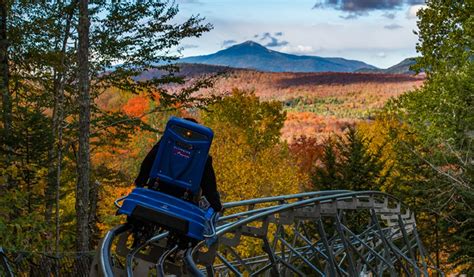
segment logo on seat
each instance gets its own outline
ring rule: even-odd
[[[173,146],[173,155],[175,155],[184,158],[189,159],[191,156],[191,152],[184,149],[180,148],[176,146]]]

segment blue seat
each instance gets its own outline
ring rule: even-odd
[[[170,117],[160,143],[157,154],[150,173],[150,181],[158,180],[169,185],[175,186],[188,192],[191,196],[199,193],[201,181],[213,137],[213,133],[211,129],[187,120],[175,117]],[[206,222],[213,214],[212,208],[205,210],[200,209],[197,205],[164,193],[146,188],[135,188],[125,199],[122,206],[118,209],[118,214],[125,214],[131,217],[161,225],[166,228],[198,240],[203,240],[203,233]]]

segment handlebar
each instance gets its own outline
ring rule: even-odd
[[[118,198],[114,201],[114,205],[119,209],[123,206],[119,205],[119,202],[123,201],[126,197],[127,198],[128,195],[126,195]]]

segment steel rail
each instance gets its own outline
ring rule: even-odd
[[[325,244],[319,240],[318,242],[314,243],[310,245],[310,244],[296,248],[296,250],[301,251],[307,255],[312,255],[316,253],[322,254],[325,259],[329,258],[323,253],[320,251],[327,250],[321,246]],[[243,259],[247,264],[253,264],[265,262],[268,262],[268,255],[260,255]],[[366,243],[359,238],[359,237],[366,232],[357,235],[353,234],[354,240],[350,240],[354,244],[359,244],[363,246],[368,247]],[[373,252],[375,256],[376,256],[385,263],[389,262],[382,257],[376,252],[374,252],[374,249],[369,249],[369,252]],[[218,268],[226,267],[222,264],[218,264],[213,267]],[[234,265],[240,263],[237,261],[230,261],[230,263]],[[311,252],[306,252],[313,248],[317,251]],[[346,226],[343,226],[344,229],[351,232]],[[279,251],[274,254],[279,255],[283,252]],[[285,253],[291,253],[291,250],[286,250]],[[343,245],[338,249],[343,250]],[[373,231],[369,233],[374,233],[377,231]]]
[[[394,200],[399,201],[398,199],[388,194],[382,192],[366,191],[362,191],[358,192],[349,192],[333,195],[316,197],[292,203],[285,204],[276,206],[275,208],[267,210],[255,215],[245,218],[241,220],[237,221],[229,226],[222,228],[217,227],[217,231],[216,235],[220,236],[224,233],[230,232],[231,231],[253,221],[259,220],[263,218],[273,214],[280,213],[287,210],[309,205],[317,202],[322,203],[332,202],[335,200],[339,200],[350,199],[355,196],[365,195],[371,195],[384,196],[390,198]]]
[[[313,197],[317,195],[330,195],[339,194],[343,193],[350,192],[349,190],[332,190],[328,191],[317,191],[294,194],[276,196],[257,198],[232,202],[228,202],[222,205],[225,209],[242,206],[259,204],[263,203],[281,201],[285,200],[296,199],[306,197]]]
[[[160,277],[165,277],[164,267],[164,263],[171,253],[172,253],[178,250],[178,245],[176,244],[171,248],[164,252],[160,257],[157,264],[156,263],[156,268],[157,276]]]
[[[114,275],[113,270],[111,264],[112,260],[110,254],[110,252],[113,240],[116,236],[132,228],[130,227],[132,226],[125,224],[116,227],[111,230],[106,234],[100,247],[100,258],[99,263],[102,270],[102,274],[107,277],[113,277]]]
[[[332,203],[352,199],[355,197],[359,200],[366,200],[368,199],[372,201],[369,205],[358,207],[355,209],[371,209],[375,211],[382,211],[384,208],[389,209],[389,214],[402,214],[402,210],[409,211],[405,204],[395,197],[391,195],[381,192],[368,191],[354,192],[343,191],[342,193],[337,193],[325,192],[300,194],[297,196],[291,195],[276,197],[268,197],[264,199],[253,199],[230,203],[229,207],[246,206],[291,199],[297,199],[297,202],[280,204],[273,207],[268,207],[262,208],[257,214],[250,211],[236,214],[234,217],[248,216],[233,222],[227,223],[217,227],[217,235],[222,236],[227,233],[232,232],[249,223],[262,220],[267,217],[275,214],[279,214],[289,210],[297,209],[305,206],[317,204]],[[390,267],[390,263],[379,254],[369,247],[369,251],[378,258],[382,260],[386,266]],[[395,202],[397,209],[396,213],[390,211],[390,202]],[[363,246],[368,247],[356,234],[351,234],[357,237],[355,240]],[[190,253],[194,253],[203,245],[199,242]],[[381,197],[384,201],[378,202],[376,197]],[[376,203],[384,205],[383,207],[377,207]],[[321,195],[307,199],[301,198]],[[232,215],[225,218],[227,219],[232,218]],[[417,226],[413,223],[413,229]],[[223,263],[229,266],[229,263]]]
[[[3,248],[1,246],[0,249],[0,256],[2,264],[2,265],[4,269],[8,275],[8,276],[12,277],[14,276],[13,271],[8,261],[8,259],[5,253]]]
[[[240,236],[253,236],[262,240],[266,254],[242,259],[232,248],[225,244],[236,256],[236,261],[229,261],[219,252],[212,254],[223,262],[215,265],[205,263],[206,267],[198,267],[194,258],[200,248],[204,245],[204,240],[187,249],[183,258],[188,269],[192,274],[204,276],[204,271],[210,272],[226,269],[237,275],[244,274],[239,271],[241,267],[250,272],[254,271],[251,275],[260,274],[268,270],[277,270],[283,266],[300,276],[300,268],[304,263],[319,274],[326,275],[328,271],[330,275],[354,273],[359,270],[372,272],[378,274],[388,268],[393,272],[394,262],[405,263],[418,274],[422,269],[424,274],[427,268],[424,251],[419,238],[411,239],[416,228],[412,213],[408,207],[397,198],[387,193],[375,191],[356,191],[338,190],[336,191],[321,191],[251,199],[225,203],[223,206],[226,211],[235,211],[234,213],[223,216],[218,220],[216,228],[216,237],[222,237],[232,232],[237,237],[237,241],[226,243],[240,243]],[[273,242],[279,241],[282,251],[278,251],[268,243],[268,223],[278,226],[290,225],[302,222],[304,228],[304,221],[319,217],[315,222],[318,226],[319,238],[315,243],[305,228],[302,234],[296,228],[293,242],[285,239],[285,229],[278,227]],[[130,226],[122,225],[113,229],[106,234],[100,249],[100,267],[105,276],[113,276],[112,263],[110,252],[113,239],[124,232],[129,231]],[[370,222],[362,233],[351,231],[339,217],[341,212],[350,210],[359,211],[365,210],[371,211]],[[126,258],[126,272],[128,277],[133,277],[133,257],[148,245],[166,239],[168,234],[161,233],[155,236],[130,251]],[[335,216],[336,220],[335,224],[337,232],[329,237],[325,234],[322,218]],[[164,264],[169,254],[177,249],[165,249],[156,266],[158,275],[164,274]],[[399,249],[393,241],[401,239],[408,245]],[[360,258],[365,267],[355,267],[354,262]],[[326,266],[321,269],[321,263],[317,260],[315,264],[310,261],[314,259],[322,259]],[[421,253],[423,261],[417,261],[415,249]],[[312,211],[317,211],[317,215],[304,215]],[[383,229],[376,217],[380,217],[384,225]],[[294,258],[299,260],[295,266],[291,264]],[[256,227],[252,227],[254,222],[262,222]],[[404,271],[408,273],[406,266],[402,264]],[[422,263],[423,267],[419,268],[418,263]],[[346,269],[347,263],[352,265]],[[117,199],[116,204],[123,199]],[[373,267],[372,263],[379,264]]]
[[[151,243],[158,241],[167,237],[169,233],[170,232],[165,232],[157,235],[153,237],[141,244],[136,247],[127,255],[126,264],[127,277],[133,277],[133,260],[136,254],[146,246],[150,244]]]

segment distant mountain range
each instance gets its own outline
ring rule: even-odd
[[[408,58],[395,65],[386,69],[372,68],[365,68],[359,69],[355,72],[368,73],[375,73],[394,74],[415,74],[415,71],[411,70],[410,67],[415,64],[416,64],[416,62],[415,58]]]
[[[315,56],[302,56],[283,53],[271,50],[253,41],[248,41],[217,52],[213,54],[183,58],[178,61],[181,63],[191,63],[226,66],[237,68],[244,68],[270,72],[354,72],[362,69],[367,70],[378,70],[378,68],[363,62],[355,60],[349,60],[341,58],[326,58]]]

